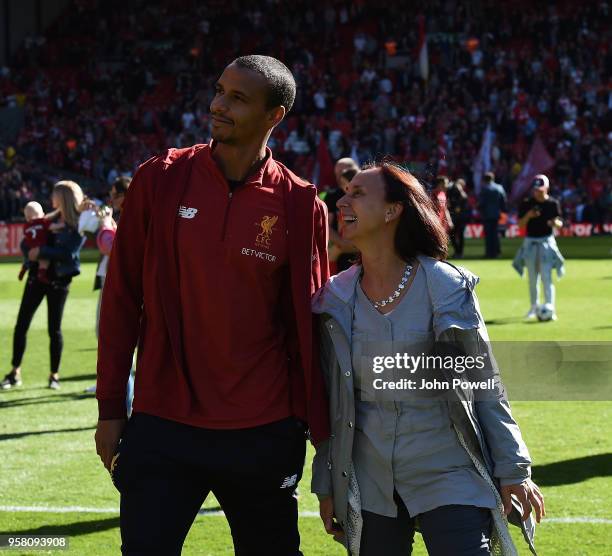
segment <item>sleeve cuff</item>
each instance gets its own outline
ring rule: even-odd
[[[317,495],[319,499],[325,498],[331,495],[333,488],[332,488],[331,465],[329,461],[329,441],[327,440],[317,445],[315,454],[312,465],[311,492]]]
[[[127,410],[125,397],[117,399],[110,399],[102,400],[98,399],[98,404],[99,420],[123,419],[127,419]]]
[[[530,476],[529,475],[521,478],[516,477],[514,478],[503,478],[499,479],[499,482],[500,486],[507,486],[511,485],[520,484],[524,482],[526,480],[530,478]]]

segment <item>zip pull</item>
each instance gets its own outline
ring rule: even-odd
[[[223,221],[222,234],[221,241],[224,242],[226,237],[226,232],[228,217],[230,212],[233,194],[233,191],[229,191],[228,194],[228,203],[225,210],[224,220]]]

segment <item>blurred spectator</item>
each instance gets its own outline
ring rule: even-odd
[[[501,214],[507,210],[506,205],[507,199],[506,194],[502,186],[494,181],[496,176],[491,172],[487,172],[484,176],[482,188],[479,197],[479,209],[483,223],[485,238],[485,257],[490,258],[495,258],[499,256],[501,252],[498,225]]]
[[[448,207],[452,220],[454,226],[450,234],[451,241],[453,246],[455,258],[462,258],[464,251],[464,235],[465,229],[470,218],[471,210],[469,204],[468,197],[465,191],[465,181],[461,178],[453,183],[447,192]]]
[[[337,201],[344,196],[349,182],[359,170],[359,167],[353,159],[346,157],[337,161],[334,167],[334,174],[336,179],[336,183],[328,187],[324,194],[324,201],[328,210],[329,240],[329,257],[330,263],[335,263],[335,271],[340,272],[350,267],[356,251],[353,245],[342,238],[341,233],[343,224],[341,213],[337,206]]]
[[[439,175],[435,181],[435,186],[432,192],[432,198],[438,214],[438,216],[446,231],[449,232],[453,229],[454,225],[450,214],[448,205],[447,192],[449,185],[449,180],[447,176]]]
[[[416,171],[431,177],[441,173],[452,177],[469,175],[487,122],[496,136],[492,148],[492,170],[506,191],[521,170],[531,142],[537,132],[556,161],[551,177],[565,213],[585,195],[599,200],[612,174],[612,56],[609,6],[606,2],[582,3],[566,1],[543,6],[522,0],[510,3],[471,2],[467,5],[439,0],[406,3],[400,0],[347,2],[306,1],[237,3],[181,1],[156,3],[76,0],[43,37],[31,37],[0,75],[0,106],[24,106],[26,122],[15,147],[24,158],[111,184],[119,173],[131,175],[138,164],[164,148],[209,140],[208,107],[214,82],[227,58],[253,51],[280,56],[295,74],[299,92],[293,111],[272,137],[276,156],[305,178],[312,179],[318,137],[327,129],[332,159],[356,154],[362,162],[386,153],[399,161],[410,161]],[[425,15],[429,57],[429,80],[422,82],[416,57],[418,34],[415,15]],[[20,212],[22,200],[0,192],[12,215]],[[609,203],[603,199],[602,219],[610,220]],[[469,187],[465,190],[473,203],[475,194]],[[10,190],[21,187],[10,177]]]

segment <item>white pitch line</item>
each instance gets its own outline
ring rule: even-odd
[[[50,507],[44,506],[4,506],[0,506],[0,511],[7,512],[23,512],[46,513],[112,513],[119,514],[119,508],[99,508],[76,506]]]
[[[58,507],[48,506],[16,506],[0,505],[0,512],[23,512],[44,513],[81,513],[104,514],[119,514],[119,508],[101,508],[77,506],[62,506]],[[575,524],[579,523],[596,524],[612,524],[612,519],[605,518],[585,517],[578,516],[574,517],[557,517],[545,518],[542,523],[560,523]],[[204,516],[224,516],[223,512],[215,509],[202,509],[197,513]],[[319,513],[315,511],[300,511],[299,516],[305,518],[319,517]]]
[[[581,517],[560,517],[556,518],[544,518],[543,522],[552,523],[582,523],[605,524],[612,524],[612,519],[601,518]]]

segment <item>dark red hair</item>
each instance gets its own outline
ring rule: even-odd
[[[364,169],[380,168],[385,183],[386,201],[390,203],[402,203],[403,210],[397,227],[394,242],[396,251],[403,260],[407,261],[419,255],[425,255],[440,260],[446,259],[448,255],[448,235],[441,222],[433,202],[417,178],[408,171],[391,162],[379,162],[366,166]]]

